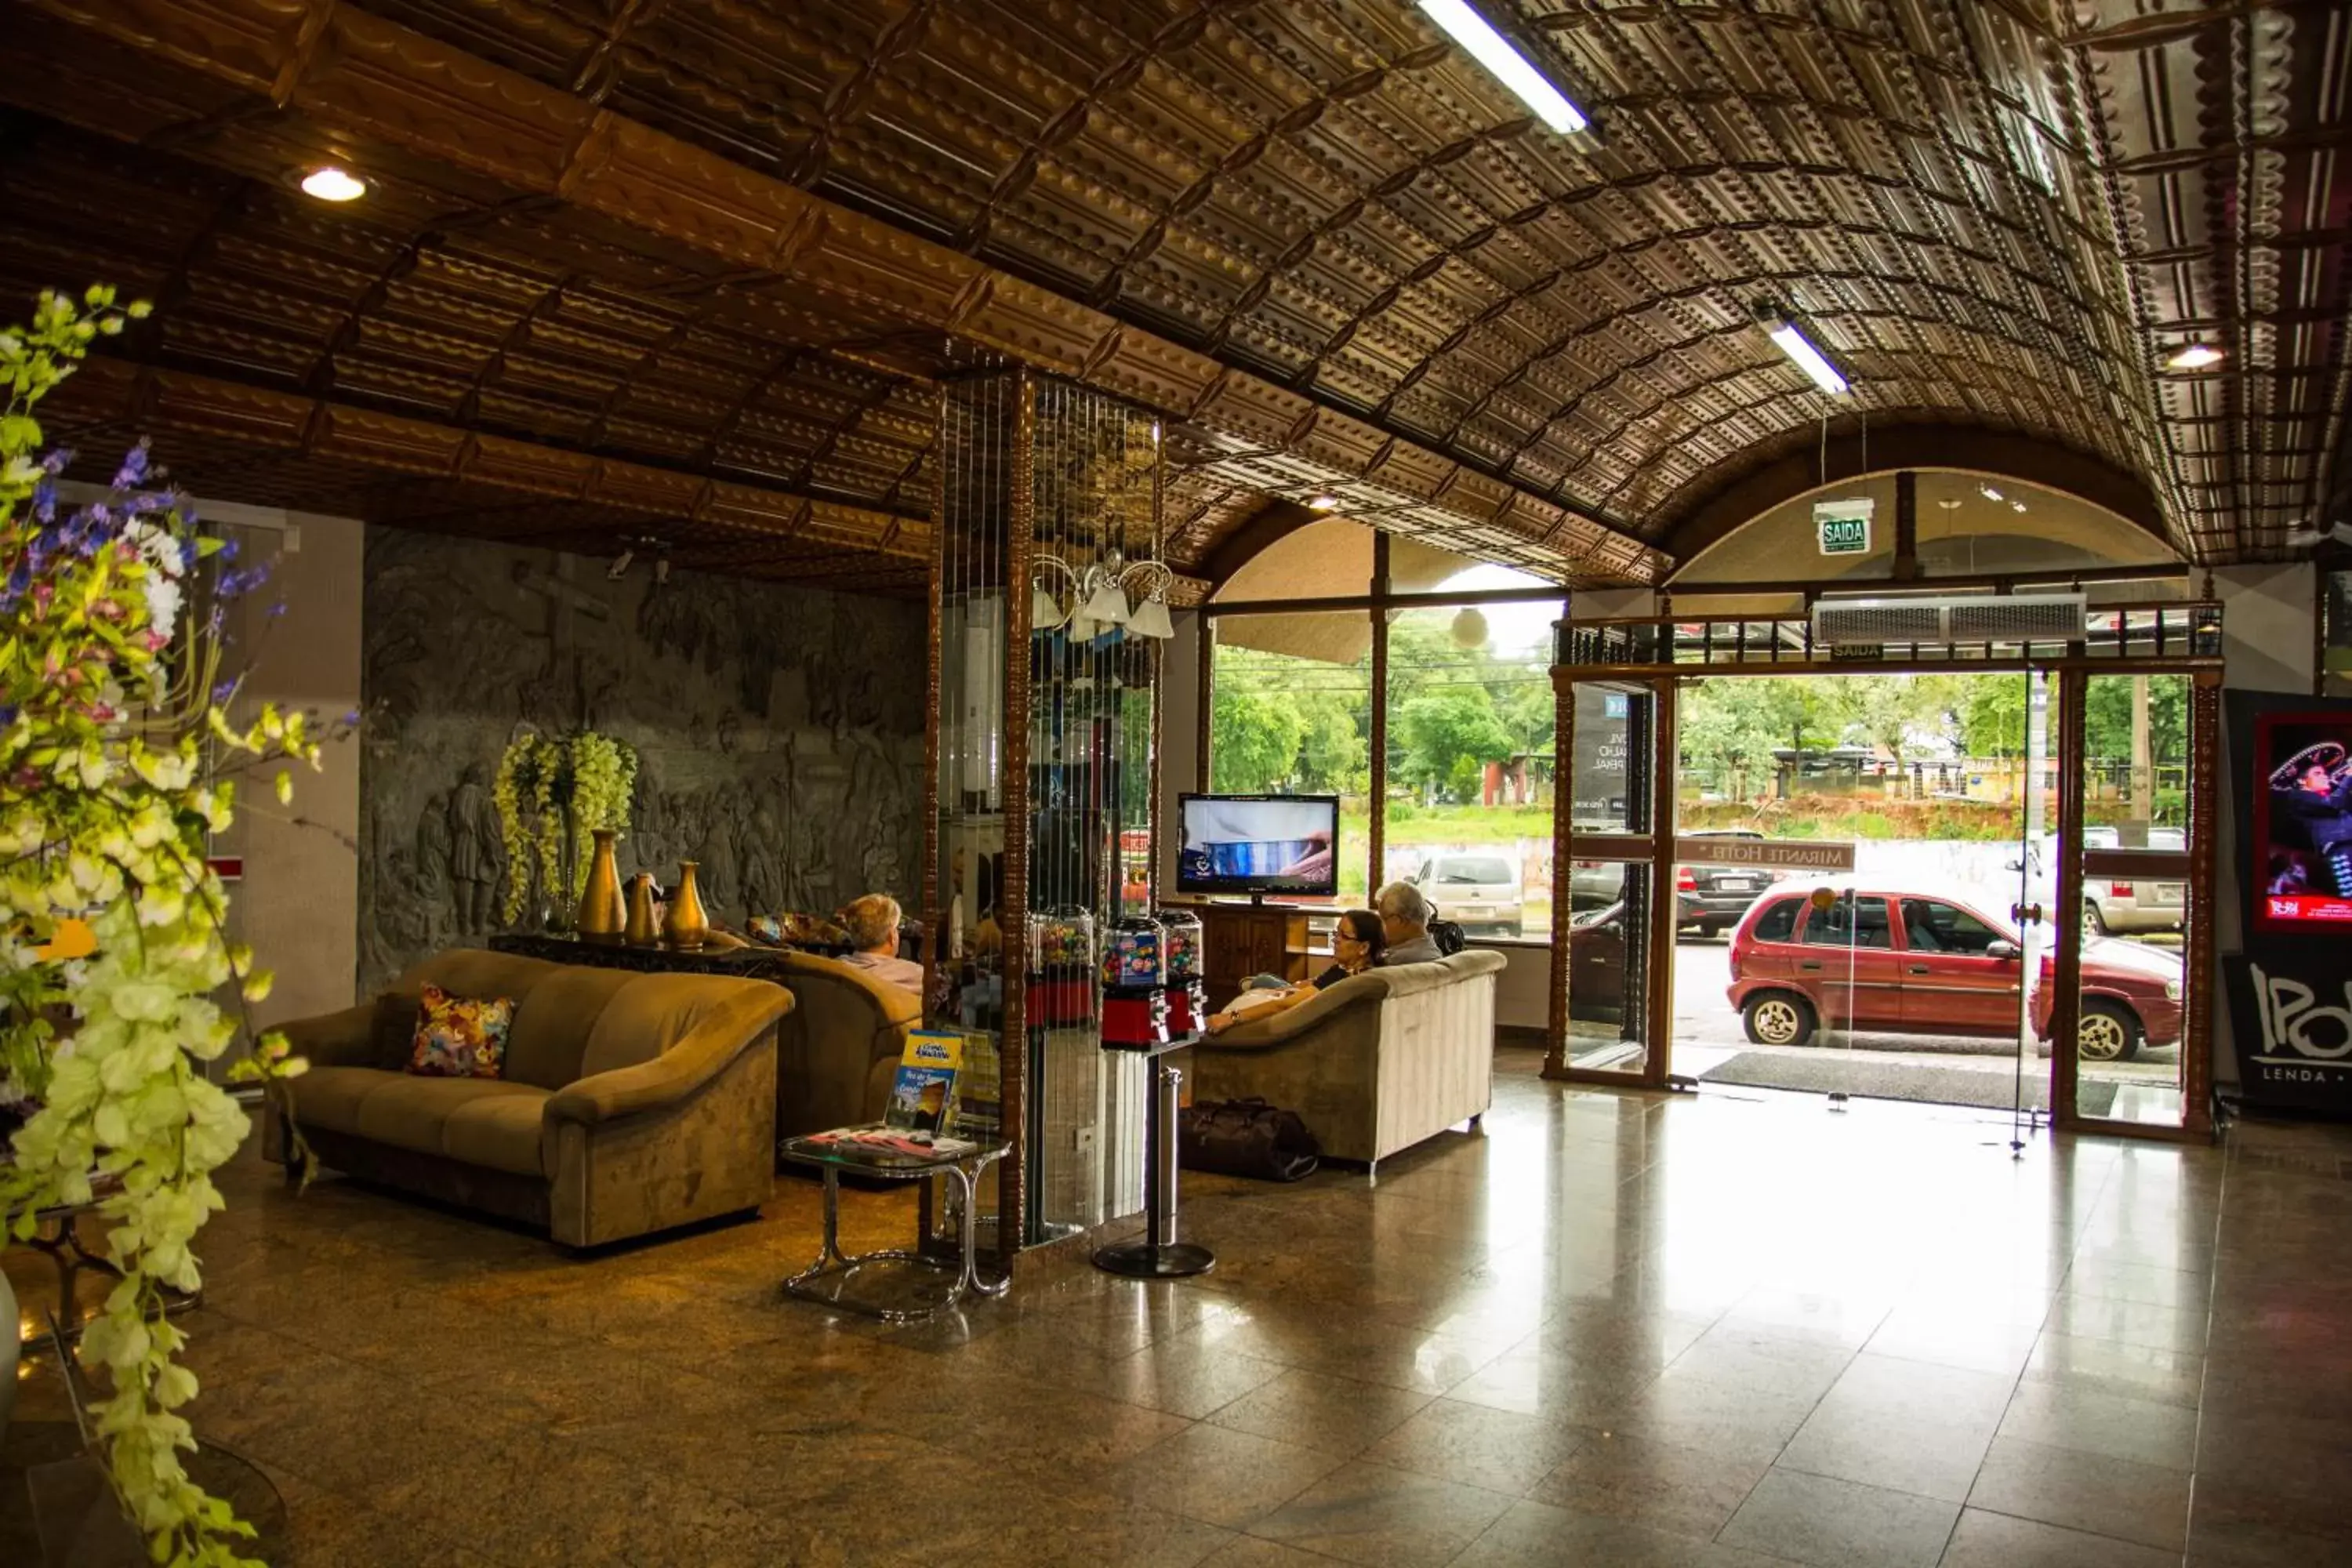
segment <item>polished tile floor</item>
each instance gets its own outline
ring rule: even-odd
[[[2012,1159],[2006,1125],[1916,1107],[1862,1105],[1844,1112],[1751,1091],[1662,1102],[1542,1084],[1530,1053],[1508,1049],[1484,1135],[1448,1135],[1364,1177],[1332,1170],[1290,1189],[1195,1179],[1185,1222],[1222,1259],[1205,1279],[1150,1287],[1097,1274],[1074,1252],[1028,1257],[1010,1298],[923,1329],[880,1330],[777,1298],[776,1284],[814,1249],[815,1188],[788,1180],[762,1219],[579,1262],[530,1237],[330,1179],[298,1198],[247,1159],[209,1237],[209,1300],[190,1318],[200,1432],[265,1466],[289,1503],[294,1561],[324,1568],[396,1564],[1319,1564],[1877,1565],[2102,1568],[2352,1563],[2352,1134],[2309,1127],[2242,1127],[2227,1151],[2041,1137]],[[904,1194],[852,1194],[854,1245],[877,1245],[908,1223]]]

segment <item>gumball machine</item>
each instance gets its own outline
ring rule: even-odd
[[[1066,907],[1029,915],[1026,927],[1028,1018],[1032,1026],[1048,1027],[1082,1024],[1092,1016],[1094,1001],[1095,928],[1092,916],[1081,908]]]
[[[1157,917],[1165,931],[1165,959],[1169,1004],[1169,1026],[1172,1035],[1181,1037],[1203,1032],[1209,1014],[1203,973],[1204,932],[1202,921],[1194,911],[1180,908],[1160,910]]]
[[[1102,948],[1103,1020],[1101,1036],[1106,1044],[1133,1047],[1165,1044],[1170,1037],[1166,957],[1167,933],[1160,922],[1147,916],[1128,916],[1114,922],[1105,933]]]

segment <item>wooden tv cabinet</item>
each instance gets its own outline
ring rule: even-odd
[[[1297,906],[1197,901],[1183,905],[1201,918],[1203,929],[1203,976],[1212,1010],[1222,1010],[1255,974],[1272,973],[1295,982],[1310,978],[1309,963],[1318,953],[1310,938],[1308,920],[1317,910]]]

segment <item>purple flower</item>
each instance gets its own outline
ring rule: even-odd
[[[54,475],[45,472],[44,476],[37,484],[33,498],[34,515],[41,524],[47,525],[55,521],[58,500]]]
[[[43,458],[42,466],[45,471],[52,476],[61,473],[69,467],[75,456],[73,448],[54,448]]]
[[[149,465],[149,441],[143,437],[125,457],[112,481],[112,488],[119,490],[135,488],[145,480]]]
[[[211,691],[211,701],[216,705],[227,702],[237,688],[237,680],[234,679],[227,679],[215,683]]]

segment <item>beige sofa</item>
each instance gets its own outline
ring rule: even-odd
[[[1374,1166],[1379,1160],[1486,1112],[1492,1100],[1496,976],[1506,962],[1497,952],[1468,951],[1432,963],[1379,969],[1340,982],[1294,1009],[1207,1037],[1190,1053],[1194,1102],[1256,1097],[1298,1113],[1328,1157]]]
[[[878,982],[870,971],[834,959],[790,951],[780,955],[782,983],[789,988],[796,1005],[779,1025],[777,1111],[780,1138],[881,1119],[908,1031],[920,1026],[922,1002],[910,992]]]
[[[561,1244],[585,1247],[759,1206],[771,1192],[774,1163],[778,1023],[793,1010],[793,994],[764,981],[566,965],[478,950],[451,950],[420,962],[383,996],[340,1013],[285,1026],[292,1048],[311,1066],[289,1086],[297,1124],[324,1166],[543,1227]],[[504,1076],[498,1079],[428,1078],[404,1073],[420,991],[428,982],[457,996],[515,998]],[[265,1149],[282,1161],[289,1154],[275,1105]]]

